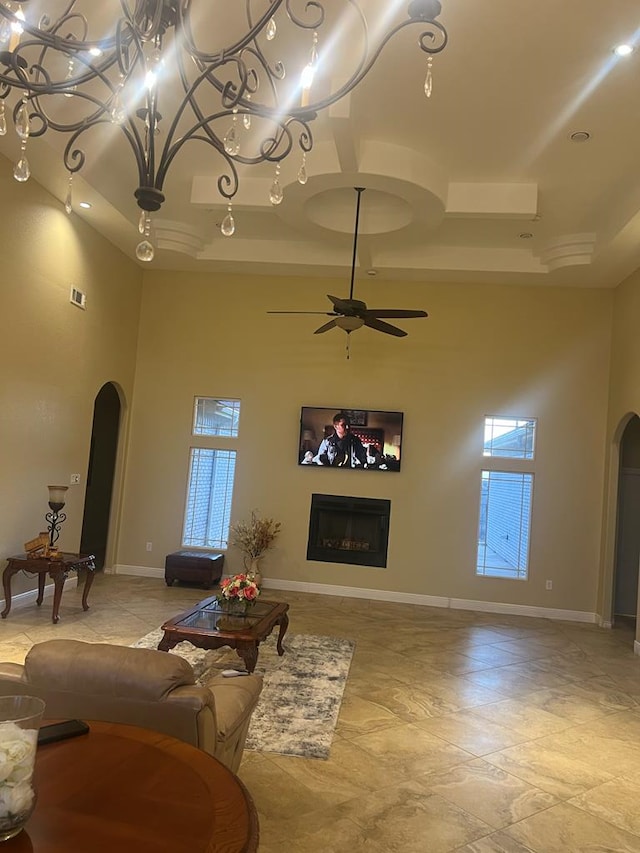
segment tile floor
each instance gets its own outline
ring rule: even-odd
[[[589,625],[266,590],[267,596],[290,601],[291,632],[324,634],[351,638],[357,646],[329,761],[247,752],[239,773],[254,797],[261,821],[261,853],[523,853],[569,853],[573,851],[640,851],[640,657],[633,655],[633,632],[628,626],[608,632]],[[31,644],[54,636],[129,644],[204,595],[201,589],[166,586],[162,580],[98,574],[90,597],[91,611],[82,612],[79,591],[66,589],[57,626],[50,622],[50,598],[39,609],[32,605],[16,608],[0,626],[0,659],[21,662]]]

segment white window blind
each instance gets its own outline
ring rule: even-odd
[[[228,543],[236,458],[236,451],[201,448],[192,448],[190,453],[189,480],[183,537],[183,546],[207,547],[226,550]]]
[[[483,470],[478,535],[477,575],[523,579],[527,579],[533,483],[533,474]]]

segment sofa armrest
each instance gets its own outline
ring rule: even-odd
[[[224,742],[234,738],[238,730],[247,728],[252,713],[258,701],[263,685],[262,676],[254,674],[237,678],[228,678],[218,675],[206,681],[204,685],[211,693],[215,702],[216,725],[217,740]]]
[[[216,711],[216,757],[237,774],[239,769],[252,714],[257,704],[263,685],[262,676],[253,674],[237,678],[226,678],[219,676],[206,680],[205,686],[214,698]]]
[[[10,662],[0,662],[0,681],[9,681],[26,683],[26,677],[23,665]]]

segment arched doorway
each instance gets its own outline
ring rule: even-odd
[[[82,553],[93,554],[96,558],[96,569],[104,569],[111,505],[120,423],[121,405],[118,391],[111,381],[101,388],[95,400],[83,519],[80,548]]]
[[[618,504],[616,536],[613,602],[613,623],[618,625],[622,622],[635,624],[638,610],[638,588],[640,564],[640,526],[637,521],[640,516],[640,418],[635,414],[626,425],[620,443],[620,462],[618,488]]]

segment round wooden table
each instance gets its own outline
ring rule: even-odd
[[[89,721],[89,734],[38,747],[35,774],[37,805],[24,830],[0,846],[3,853],[143,853],[248,853],[258,850],[258,819],[250,794],[236,775],[218,760],[198,749],[172,737],[134,726]]]

